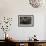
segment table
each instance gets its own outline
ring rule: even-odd
[[[17,45],[15,46],[41,46],[39,45],[43,46],[46,46],[46,40],[43,40],[35,41],[23,40],[10,40],[6,43]]]

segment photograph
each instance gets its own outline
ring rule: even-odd
[[[18,26],[19,26],[22,27],[20,26],[25,27],[30,27],[34,25],[34,16],[32,15],[19,15],[18,18]]]

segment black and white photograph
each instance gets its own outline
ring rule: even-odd
[[[46,0],[0,0],[0,46],[46,46]]]
[[[19,26],[22,27],[20,26],[25,27],[30,27],[34,25],[34,16],[32,15],[19,15],[18,18],[18,26]]]

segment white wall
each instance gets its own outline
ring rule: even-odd
[[[46,39],[45,36],[46,33],[45,33],[46,28],[45,28],[45,15],[46,15],[46,8],[44,8],[45,6],[44,7],[40,7],[40,8],[34,8],[30,6],[29,1],[28,0],[0,0],[0,15],[1,17],[6,16],[6,17],[12,17],[13,19],[12,25],[10,31],[8,31],[9,33],[12,34],[13,37],[16,37],[17,40],[27,40],[29,37],[32,37],[35,34],[37,35],[37,37],[39,40],[45,40]],[[18,27],[18,15],[34,15],[34,27]],[[0,36],[0,39],[2,39],[2,36]],[[1,31],[1,32],[3,32]],[[2,34],[0,33],[2,35]]]

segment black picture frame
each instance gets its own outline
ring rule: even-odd
[[[34,15],[18,15],[18,26],[21,27],[33,27],[34,25]]]

